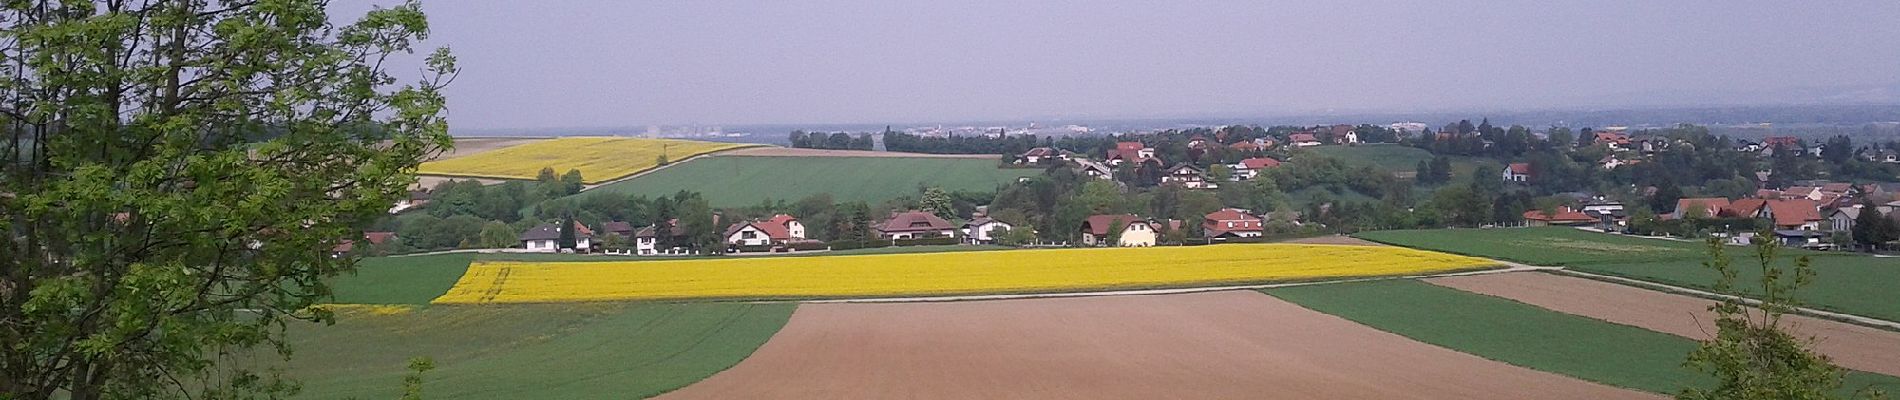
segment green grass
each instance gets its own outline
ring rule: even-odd
[[[331,281],[334,296],[331,302],[358,304],[425,304],[444,293],[463,275],[475,255],[467,253],[446,254],[400,257],[377,257],[361,259],[354,274],[339,276]]]
[[[1268,289],[1265,293],[1317,310],[1419,341],[1523,367],[1565,375],[1621,387],[1659,393],[1673,393],[1691,385],[1708,386],[1714,379],[1681,365],[1687,354],[1697,346],[1695,341],[1672,335],[1553,311],[1506,299],[1471,293],[1412,280],[1395,280]],[[1856,389],[1875,383],[1889,392],[1900,389],[1900,378],[1860,372],[1849,372],[1846,387]]]
[[[1704,249],[1701,243],[1663,240],[1603,234],[1564,227],[1529,228],[1397,230],[1363,232],[1353,235],[1360,238],[1394,245],[1498,259],[1536,265],[1555,266],[1589,263],[1701,259]]]
[[[720,156],[699,159],[668,167],[640,177],[595,188],[653,197],[672,194],[682,190],[700,192],[716,207],[739,207],[755,205],[767,199],[794,201],[816,194],[829,193],[836,202],[862,201],[877,203],[901,196],[914,195],[919,186],[935,186],[951,191],[965,190],[990,191],[1019,177],[1039,175],[1042,169],[999,169],[995,159],[935,158],[821,157],[774,157]]]
[[[1394,144],[1362,144],[1355,146],[1317,146],[1306,149],[1315,154],[1353,164],[1369,164],[1383,170],[1395,172],[1413,172],[1420,161],[1430,161],[1434,156],[1428,151],[1413,147]]]
[[[624,303],[594,303],[468,307],[446,306],[421,307],[404,313],[384,314],[361,310],[341,310],[335,326],[295,325],[288,334],[296,353],[288,365],[288,374],[305,384],[299,399],[397,398],[408,358],[429,356],[437,368],[427,373],[424,391],[427,398],[458,399],[513,399],[644,398],[682,387],[735,365],[768,340],[789,318],[794,304],[691,303],[685,304]]]
[[[1900,259],[1847,255],[1827,255],[1809,257],[1817,275],[1812,285],[1797,292],[1797,298],[1809,307],[1900,322],[1900,293],[1894,290],[1900,283]],[[1676,261],[1588,264],[1574,265],[1571,269],[1687,287],[1709,289],[1718,277],[1714,271],[1701,265],[1701,259]],[[1749,248],[1730,247],[1725,252],[1738,272],[1742,288],[1753,294],[1751,282],[1760,282],[1761,269]],[[1792,257],[1780,257],[1779,267],[1792,267]]]

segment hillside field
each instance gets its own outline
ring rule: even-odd
[[[952,158],[719,156],[705,158],[667,167],[642,176],[592,189],[616,191],[652,197],[672,194],[682,190],[699,192],[716,207],[738,207],[756,205],[768,199],[794,201],[816,194],[829,193],[836,202],[862,201],[875,203],[906,195],[915,196],[919,186],[932,186],[951,191],[965,190],[991,191],[1001,184],[1012,182],[1018,178],[1041,174],[1041,169],[1003,169],[992,159]]]
[[[535,141],[460,157],[427,162],[418,167],[418,174],[429,175],[507,179],[534,179],[543,168],[553,168],[558,175],[573,169],[579,170],[585,183],[592,184],[613,180],[658,166],[658,156],[665,154],[670,160],[677,161],[701,154],[756,145],[681,140],[616,137],[565,137],[555,139]]]
[[[477,262],[436,304],[525,303],[579,301],[723,299],[788,299],[928,296],[1068,292],[1209,286],[1350,277],[1413,275],[1493,267],[1489,260],[1391,247],[1275,244],[1231,244],[1185,247],[1058,249],[916,254],[895,254],[819,257],[620,262]]]

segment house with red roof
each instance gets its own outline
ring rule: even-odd
[[[1735,216],[1766,219],[1771,220],[1777,229],[1798,230],[1819,230],[1824,219],[1820,213],[1819,202],[1803,199],[1740,199],[1729,204],[1728,213]]]
[[[1160,224],[1156,221],[1131,214],[1104,214],[1087,217],[1080,228],[1083,244],[1091,246],[1147,247],[1155,245],[1159,237]],[[1119,235],[1114,234],[1119,230]]]
[[[1145,147],[1145,145],[1139,142],[1117,142],[1115,148],[1110,150],[1106,156],[1105,161],[1109,166],[1118,166],[1125,162],[1146,163],[1153,159],[1159,165],[1159,161],[1155,156],[1155,149]]]
[[[1625,133],[1618,131],[1595,131],[1593,139],[1595,143],[1605,145],[1609,148],[1615,150],[1620,150],[1626,148],[1631,142],[1630,137]]]
[[[889,218],[873,227],[881,238],[888,240],[954,236],[957,226],[929,212],[914,210],[899,212],[893,212]]]
[[[787,214],[777,214],[771,218],[764,220],[741,221],[730,226],[726,229],[723,235],[727,244],[733,246],[760,246],[786,243],[791,241],[805,239],[805,230],[803,225],[795,218]]]
[[[1330,126],[1330,140],[1335,144],[1347,145],[1360,143],[1358,136],[1352,125],[1340,124]]]
[[[1290,134],[1288,139],[1295,147],[1304,147],[1317,146],[1322,144],[1314,134],[1306,132]]]
[[[1525,212],[1523,216],[1528,226],[1586,226],[1599,222],[1598,218],[1583,212],[1575,210],[1565,206],[1549,212],[1542,210],[1533,210]]]
[[[1531,178],[1531,167],[1529,163],[1511,163],[1504,168],[1502,175],[1503,180],[1509,182],[1528,182]]]
[[[1679,199],[1675,211],[1668,215],[1672,219],[1680,219],[1684,218],[1690,214],[1690,210],[1700,209],[1701,213],[1699,215],[1705,218],[1713,218],[1717,217],[1729,208],[1731,201],[1726,198],[1714,197],[1712,198],[1685,198]]]
[[[1232,179],[1237,181],[1252,179],[1258,176],[1262,170],[1279,167],[1281,162],[1273,158],[1261,157],[1241,159],[1240,162],[1228,165],[1232,173]]]
[[[1262,237],[1264,229],[1263,218],[1243,209],[1229,208],[1222,209],[1205,215],[1201,225],[1205,237],[1215,240],[1222,240],[1234,238],[1245,238]]]
[[[1262,146],[1251,141],[1241,141],[1229,145],[1230,149],[1241,152],[1250,153],[1262,151]]]

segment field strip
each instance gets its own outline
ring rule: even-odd
[[[916,297],[838,299],[795,301],[802,303],[824,304],[829,303],[893,303],[916,302],[943,302],[1078,297],[1161,295],[1243,290],[1251,290],[1386,280],[1470,276],[1562,269],[1558,267],[1542,267],[1500,262],[1508,268],[1435,274],[1355,278],[1332,280],[1247,285],[1135,290],[1084,292],[1016,294]],[[761,301],[757,303],[776,303],[785,301]]]
[[[724,154],[729,156],[750,157],[870,157],[893,158],[955,158],[996,160],[1000,158],[1001,154],[939,154],[881,151],[816,149],[779,147],[750,147],[731,151]]]
[[[1559,312],[1628,325],[1697,340],[1708,340],[1715,332],[1714,313],[1708,310],[1712,300],[1577,277],[1543,273],[1522,273],[1450,277],[1423,279],[1428,283],[1480,294],[1501,297]],[[1900,334],[1875,328],[1805,316],[1791,315],[1784,319],[1797,337],[1815,337],[1815,349],[1832,358],[1842,367],[1900,377]]]
[[[757,148],[759,147],[739,147],[698,154],[676,161],[671,161],[665,165],[660,165],[649,168],[621,177],[606,181],[590,184],[583,185],[582,192],[603,186],[633,179],[670,167],[688,162],[705,157],[710,157],[722,152],[726,152]]]
[[[1737,299],[1748,305],[1760,305],[1759,300],[1716,293],[1695,289],[1636,279],[1559,268],[1549,270],[1561,274],[1635,286],[1716,300]],[[1820,310],[1803,307],[1797,307],[1793,309],[1799,314],[1889,330],[1900,331],[1900,322],[1886,320],[1850,314]]]
[[[890,398],[913,399],[1022,398],[1055,399],[1252,398],[1359,398],[1504,399],[1543,398],[1652,399],[1659,396],[1511,365],[1408,339],[1255,292],[1232,291],[1161,296],[1118,296],[949,303],[803,304],[771,340],[733,368],[658,398],[667,399],[775,398],[780,399]]]

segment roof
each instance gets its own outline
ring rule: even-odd
[[[397,235],[393,232],[365,232],[364,236],[367,241],[373,244],[380,245],[386,243]]]
[[[346,240],[348,239],[340,241],[336,246],[333,247],[332,252],[337,253],[348,253],[353,251],[354,243],[352,240]]]
[[[556,228],[558,226],[554,224],[541,224],[524,232],[517,237],[522,241],[543,240],[555,240],[559,239],[560,233]],[[590,238],[592,235],[592,231],[577,221],[573,224],[576,229],[576,238]]]
[[[1289,136],[1289,140],[1295,142],[1317,142],[1315,135],[1307,133],[1297,133]]]
[[[1252,215],[1245,210],[1233,208],[1224,208],[1208,214],[1203,217],[1207,220],[1222,221],[1249,220],[1258,220],[1262,218]]]
[[[1768,189],[1758,189],[1755,193],[1754,198],[1779,198],[1782,196],[1782,192],[1780,191]]]
[[[1243,141],[1237,142],[1228,146],[1231,148],[1242,151],[1257,151],[1260,147],[1260,146],[1250,141]]]
[[[1351,125],[1341,124],[1331,125],[1330,129],[1331,133],[1335,135],[1343,135],[1352,131],[1354,127]]]
[[[1726,198],[1683,198],[1678,200],[1675,211],[1678,216],[1686,215],[1686,211],[1694,206],[1699,205],[1708,211],[1707,216],[1714,217],[1722,211],[1730,206],[1730,200]]]
[[[1240,164],[1248,169],[1262,169],[1280,166],[1281,162],[1273,158],[1259,157],[1241,159]]]
[[[602,230],[611,233],[626,235],[631,235],[634,229],[630,222],[622,221],[610,221],[602,223]]]
[[[979,217],[969,221],[962,225],[963,227],[968,228],[981,226],[986,224],[995,223],[1006,225],[1010,225],[1009,223],[987,217]]]
[[[1861,212],[1861,208],[1855,207],[1841,207],[1833,210],[1830,214],[1831,217],[1834,214],[1843,214],[1850,219],[1858,219]]]
[[[896,212],[888,219],[875,228],[881,232],[905,232],[946,230],[956,228],[951,223],[929,212],[913,210],[902,212]]]
[[[1838,193],[1844,193],[1852,190],[1854,185],[1850,183],[1836,182],[1828,183],[1821,186],[1821,190],[1825,192]]]
[[[1766,199],[1738,199],[1731,202],[1726,210],[1733,212],[1736,216],[1751,217],[1757,214],[1765,205],[1769,201]]]
[[[1193,174],[1200,174],[1205,172],[1191,164],[1183,163],[1175,166],[1169,169],[1170,173],[1179,174],[1184,168]]]
[[[1147,223],[1146,219],[1136,215],[1130,214],[1103,214],[1101,215],[1093,215],[1086,218],[1083,225],[1083,229],[1087,232],[1094,235],[1106,235],[1110,232],[1110,227],[1118,221],[1131,225],[1136,222]]]
[[[1531,170],[1529,163],[1510,163],[1507,167],[1511,173],[1515,174],[1526,175],[1530,174]]]
[[[789,223],[799,220],[798,219],[788,214],[777,214],[766,220],[766,222],[789,228]]]
[[[782,224],[778,224],[762,221],[752,220],[754,221],[743,221],[732,225],[727,228],[722,236],[729,237],[743,230],[747,227],[751,227],[759,231],[764,234],[769,238],[775,240],[789,240],[790,236],[786,227]]]
[[[1112,174],[1113,170],[1109,167],[1101,163],[1084,159],[1074,159],[1078,166],[1078,170],[1096,170],[1099,172],[1106,174]]]
[[[1029,150],[1021,155],[1025,157],[1039,157],[1050,156],[1056,152],[1052,149],[1047,147],[1037,147]]]
[[[1776,226],[1789,226],[1800,225],[1812,221],[1822,220],[1817,202],[1801,199],[1770,201],[1766,204],[1772,211]]]

